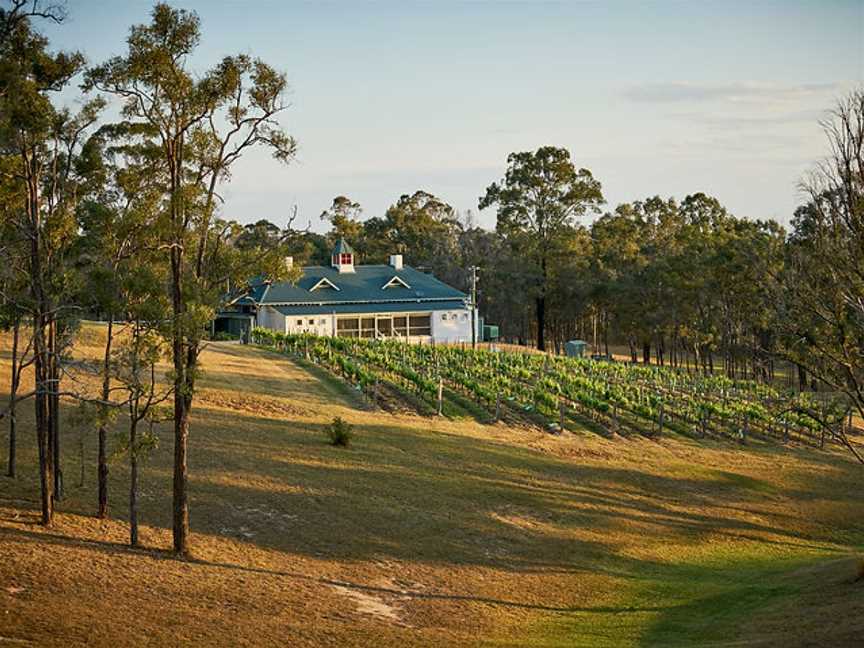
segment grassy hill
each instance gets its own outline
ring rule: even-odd
[[[75,645],[474,646],[741,646],[854,645],[864,633],[862,564],[864,470],[840,453],[790,447],[748,447],[675,438],[604,438],[586,431],[554,437],[533,428],[482,424],[470,418],[434,418],[369,409],[356,393],[315,368],[263,350],[216,342],[204,353],[204,373],[194,409],[190,451],[193,560],[177,560],[169,553],[172,438],[166,426],[159,447],[144,465],[141,504],[143,550],[128,550],[125,520],[128,477],[123,456],[111,465],[111,521],[95,520],[95,434],[67,425],[63,440],[66,495],[55,524],[47,529],[35,524],[38,490],[29,403],[20,423],[19,479],[0,478],[0,644]],[[323,427],[337,414],[355,425],[356,439],[348,449],[327,446]],[[75,352],[81,358],[97,357],[100,329],[87,327]],[[1,349],[0,389],[8,389],[8,340]],[[85,484],[78,487],[78,436],[83,433]]]

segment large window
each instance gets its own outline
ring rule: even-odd
[[[337,319],[337,335],[341,337],[356,337],[371,338],[375,337],[375,317],[370,317],[361,318],[353,317],[341,317]]]
[[[337,335],[341,337],[359,337],[359,318],[337,318]]]
[[[386,337],[431,336],[431,315],[427,314],[406,315],[381,317],[377,319],[373,316],[355,317],[347,316],[338,318],[336,326],[338,336],[345,337],[352,337],[373,338],[377,336]]]
[[[431,335],[431,315],[409,315],[409,327],[411,336],[427,336]]]

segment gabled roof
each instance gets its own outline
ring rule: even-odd
[[[334,284],[326,277],[322,277],[319,281],[309,288],[310,293],[311,292],[321,288],[327,288],[331,289],[340,290],[340,288]]]
[[[433,276],[419,271],[409,266],[404,266],[398,270],[388,265],[363,265],[355,267],[355,273],[339,273],[338,269],[330,267],[312,266],[303,267],[301,277],[296,284],[285,282],[253,283],[248,297],[258,304],[283,305],[410,302],[414,304],[444,300],[463,301],[468,298],[466,294],[440,281]],[[339,290],[311,290],[325,279]],[[400,281],[391,283],[396,276]],[[409,288],[399,284],[403,281]]]
[[[354,250],[351,247],[344,238],[340,238],[335,247],[332,253],[333,255],[338,254],[356,254]]]
[[[406,281],[397,275],[395,275],[382,287],[385,289],[396,287],[401,287],[409,289],[412,287],[405,282]]]

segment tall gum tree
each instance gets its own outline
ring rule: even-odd
[[[777,320],[781,356],[789,360],[845,398],[849,407],[864,418],[864,90],[858,89],[840,101],[823,125],[828,141],[829,154],[801,185],[810,200],[796,211],[791,235],[787,244],[784,268],[774,286],[774,297],[780,304]],[[864,458],[859,448],[851,442],[839,421],[829,421],[816,410],[805,412],[818,421],[863,464]]]
[[[296,142],[282,130],[276,118],[286,107],[283,97],[287,86],[286,78],[262,61],[243,55],[226,58],[199,78],[192,71],[189,60],[200,42],[200,20],[195,13],[158,4],[153,8],[150,24],[131,27],[126,53],[88,71],[85,86],[121,98],[129,135],[137,138],[159,161],[164,179],[165,211],[161,222],[162,246],[169,258],[169,291],[171,302],[171,353],[173,365],[174,409],[173,543],[176,554],[189,553],[188,458],[189,422],[202,337],[232,272],[223,255],[236,228],[216,221],[219,187],[230,178],[231,168],[248,149],[259,146],[269,148],[277,160],[288,163],[295,154]],[[266,265],[271,272],[278,271],[276,256],[263,251],[244,267],[251,273]]]
[[[76,114],[54,107],[51,95],[64,88],[83,67],[83,58],[79,53],[50,52],[48,40],[33,29],[30,20],[35,17],[49,17],[59,22],[63,16],[50,7],[41,12],[35,3],[13,2],[11,8],[0,12],[0,52],[3,64],[0,68],[0,149],[3,191],[21,201],[23,208],[12,214],[7,222],[26,244],[27,296],[17,295],[32,323],[32,360],[35,388],[31,393],[18,395],[17,400],[33,397],[40,474],[42,522],[49,525],[53,517],[54,503],[61,493],[59,462],[59,401],[62,372],[60,360],[76,306],[70,302],[69,250],[76,235],[74,214],[75,206],[86,189],[87,164],[81,164],[80,154],[87,130],[95,123],[102,105],[100,100],[89,102]]]
[[[504,179],[487,187],[485,195],[479,199],[479,209],[497,206],[497,230],[511,242],[528,265],[527,271],[533,275],[538,349],[545,350],[545,339],[547,304],[551,265],[564,247],[561,242],[569,239],[576,219],[598,210],[604,201],[600,184],[587,169],[576,169],[566,149],[547,146],[532,152],[512,153],[508,158],[508,166]]]

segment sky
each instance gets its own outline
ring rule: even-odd
[[[734,215],[787,222],[803,198],[797,184],[828,148],[818,122],[839,98],[864,82],[864,1],[639,2],[297,2],[212,0],[170,3],[199,13],[203,39],[189,66],[202,73],[225,55],[243,53],[258,56],[288,76],[290,108],[279,119],[300,144],[296,161],[284,167],[263,151],[250,153],[239,162],[224,192],[223,216],[246,223],[264,218],[284,226],[296,204],[301,225],[324,231],[319,215],[338,194],[361,203],[364,218],[381,215],[401,196],[422,188],[464,213],[471,209],[477,223],[494,228],[495,214],[490,208],[478,213],[477,204],[486,187],[504,175],[508,153],[551,145],[568,148],[577,167],[588,168],[602,183],[607,207],[655,195],[678,197],[700,191],[716,196]],[[146,22],[153,3],[136,1],[67,0],[69,19],[60,26],[43,28],[56,48],[81,50],[93,65],[124,51],[130,25]]]

